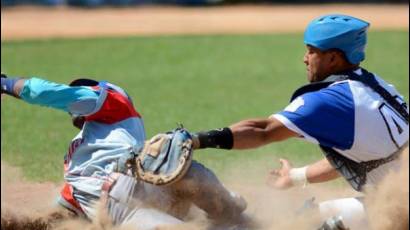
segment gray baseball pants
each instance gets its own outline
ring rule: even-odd
[[[169,186],[157,186],[138,181],[131,177],[123,175],[120,176],[108,194],[107,205],[108,213],[115,225],[119,225],[132,226],[139,230],[150,230],[162,225],[177,225],[183,223],[183,219],[187,214],[192,204],[205,211],[210,219],[214,220],[216,223],[229,221],[239,217],[246,207],[246,203],[243,198],[226,189],[212,172],[201,164],[193,160],[191,167],[183,179]]]

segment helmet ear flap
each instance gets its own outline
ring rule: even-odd
[[[77,79],[73,81],[68,85],[70,86],[96,86],[100,83],[99,82],[91,79],[81,78],[79,79]]]

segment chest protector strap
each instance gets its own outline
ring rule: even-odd
[[[319,145],[323,153],[332,166],[339,172],[356,191],[362,191],[363,187],[366,183],[367,177],[367,173],[377,168],[381,165],[385,164],[399,158],[401,153],[404,148],[400,148],[399,150],[387,157],[379,159],[362,162],[359,163],[348,158],[339,153],[332,148]]]
[[[404,118],[407,124],[409,123],[409,114],[407,110],[407,106],[405,103],[401,104],[397,101],[395,97],[388,92],[385,88],[380,85],[373,74],[364,69],[362,69],[362,75],[360,76],[352,71],[341,73],[342,75],[344,74],[348,76],[348,79],[358,81],[369,87],[377,93],[389,104]]]
[[[352,160],[344,156],[332,148],[321,145],[319,146],[325,156],[330,163],[348,182],[355,190],[362,191],[364,185],[366,184],[367,174],[374,169],[382,165],[397,159],[402,151],[408,143],[403,147],[388,157],[370,161],[360,162],[360,163]],[[384,88],[379,84],[373,74],[362,68],[362,75],[360,76],[352,71],[340,73],[341,77],[338,81],[349,79],[350,80],[358,81],[369,87],[377,93],[387,102],[405,119],[408,125],[409,119],[409,114],[407,110],[407,106],[405,103],[401,104]],[[337,81],[325,81],[323,82],[311,83],[300,88],[295,91],[291,98],[292,101],[299,96],[309,92],[313,92],[327,87]]]

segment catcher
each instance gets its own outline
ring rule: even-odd
[[[152,229],[162,225],[182,224],[192,204],[205,211],[210,219],[217,223],[224,223],[239,219],[247,204],[242,197],[225,189],[212,172],[201,164],[192,160],[192,138],[186,130],[179,128],[169,133],[158,135],[146,142],[145,132],[142,117],[136,110],[129,95],[121,88],[108,82],[85,79],[78,79],[67,85],[55,83],[37,78],[10,78],[2,74],[1,79],[1,94],[8,94],[29,103],[53,108],[68,112],[71,116],[73,125],[81,130],[71,142],[64,158],[64,177],[65,181],[58,203],[79,216],[92,220],[96,217],[96,204],[101,198],[114,225],[134,226],[137,230]]]
[[[321,160],[301,168],[293,168],[288,160],[281,160],[282,167],[272,171],[268,181],[274,188],[285,189],[295,185],[326,182],[343,176],[355,191],[364,192],[365,188],[376,187],[392,171],[400,171],[400,156],[409,143],[409,111],[402,95],[391,85],[378,76],[361,67],[361,63],[365,58],[365,48],[367,44],[367,33],[370,23],[350,15],[330,14],[317,17],[308,24],[304,34],[306,49],[303,62],[306,66],[307,78],[310,84],[303,86],[295,91],[288,106],[284,110],[274,114],[267,118],[246,119],[221,129],[204,131],[194,134],[195,149],[211,148],[232,149],[250,149],[293,138],[299,138],[318,145],[324,156]],[[323,219],[332,218],[332,214],[344,222],[347,228],[364,229],[367,223],[365,207],[359,198],[347,198],[323,202],[318,206]],[[341,227],[333,229],[345,229]]]

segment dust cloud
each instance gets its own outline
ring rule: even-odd
[[[409,150],[408,148],[403,151],[401,162],[401,170],[397,172],[392,172],[388,175],[384,179],[377,190],[369,191],[365,201],[370,221],[369,223],[372,230],[383,230],[387,229],[402,230],[409,229]]]
[[[272,189],[263,183],[258,183],[243,179],[245,174],[237,169],[232,169],[229,173],[229,177],[223,181],[228,188],[242,195],[248,201],[248,207],[245,213],[247,219],[246,224],[235,226],[228,228],[237,230],[248,229],[274,230],[295,229],[306,230],[317,229],[322,222],[318,214],[312,209],[305,210],[303,215],[298,214],[305,201],[314,197],[316,202],[347,197],[353,197],[361,195],[351,189],[346,185],[342,183],[330,185],[322,184],[318,185],[314,184],[290,189],[285,192]],[[44,201],[46,197],[55,197],[58,193],[58,185],[49,183],[37,184],[22,180],[17,170],[2,163],[2,198],[1,230],[16,230],[24,229],[45,230],[67,230],[72,229],[95,230],[99,229],[106,230],[136,230],[130,226],[114,227],[110,224],[110,221],[100,204],[98,218],[92,223],[76,218],[66,212],[56,208],[54,204]],[[368,191],[365,201],[372,230],[400,229],[408,229],[409,199],[409,165],[408,148],[402,156],[402,170],[389,174],[376,190]],[[186,218],[184,224],[177,226],[161,226],[158,230],[224,230],[227,228],[213,228],[211,223],[203,212],[197,208],[193,207]],[[26,198],[23,206],[19,200],[22,196]],[[21,190],[13,195],[5,193]]]

